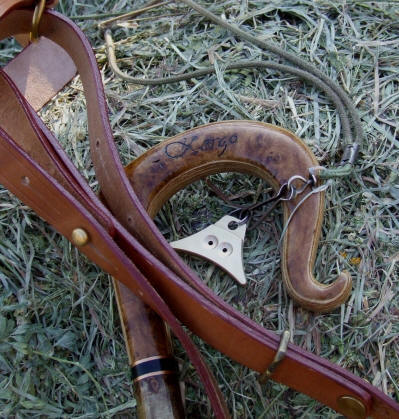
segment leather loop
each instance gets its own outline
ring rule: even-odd
[[[288,344],[290,337],[290,331],[284,331],[281,337],[280,345],[272,362],[268,367],[266,371],[259,376],[258,380],[261,384],[265,384],[271,377],[274,371],[283,360],[285,356],[287,350]]]

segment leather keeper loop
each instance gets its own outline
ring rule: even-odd
[[[264,373],[259,376],[258,379],[259,383],[264,384],[270,379],[274,371],[280,363],[284,358],[286,354],[287,349],[290,337],[290,331],[285,330],[281,336],[280,344],[277,351],[275,356],[272,362]]]

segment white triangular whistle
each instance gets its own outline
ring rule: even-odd
[[[190,253],[204,258],[214,263],[223,269],[242,285],[246,285],[246,280],[243,265],[243,245],[247,224],[240,224],[240,220],[234,217],[228,215],[223,217],[215,223],[196,233],[183,239],[169,243],[175,249],[181,251]]]

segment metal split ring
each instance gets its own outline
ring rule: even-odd
[[[33,13],[31,30],[30,35],[30,41],[32,42],[36,42],[39,38],[39,34],[38,30],[41,19],[44,11],[46,7],[46,0],[39,0],[37,3]]]

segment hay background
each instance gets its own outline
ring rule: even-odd
[[[227,301],[276,333],[289,328],[296,344],[338,364],[374,384],[399,402],[399,289],[398,264],[399,259],[398,218],[399,25],[398,2],[277,0],[201,2],[216,14],[313,62],[349,91],[361,115],[366,136],[355,176],[335,183],[327,192],[325,221],[315,269],[317,279],[326,283],[334,280],[339,270],[348,269],[353,277],[353,293],[348,303],[330,314],[316,315],[294,306],[281,286],[277,242],[282,228],[280,212],[247,237],[244,254],[249,285],[244,290],[213,266],[191,257],[189,261],[207,283]],[[127,360],[110,278],[87,260],[63,238],[6,190],[1,189],[0,218],[0,415],[4,417],[134,417],[136,404],[131,394]],[[210,23],[182,5],[172,3],[114,30],[120,64],[125,71],[145,78],[194,69],[213,62],[218,74],[198,80],[151,88],[130,85],[113,76],[107,65],[103,37],[96,24],[110,15],[142,6],[138,1],[96,0],[86,4],[61,0],[57,9],[74,19],[86,33],[94,47],[103,78],[110,109],[110,118],[122,161],[126,163],[165,138],[200,124],[227,119],[255,119],[283,126],[298,134],[312,149],[323,164],[329,166],[339,158],[340,125],[335,110],[322,93],[286,74],[252,71],[224,72],[223,66],[239,58],[261,58],[262,52]],[[332,418],[341,416],[305,396],[273,382],[261,389],[253,372],[230,361],[198,339],[198,343],[220,384],[235,418]],[[97,188],[87,143],[85,103],[79,78],[75,80],[40,112],[92,187]],[[194,232],[223,215],[228,208],[200,182],[174,197],[159,216],[157,222],[166,236],[174,239]],[[210,417],[209,403],[191,365],[176,341],[176,355],[181,363],[188,417]],[[238,196],[237,202],[251,202],[269,191],[266,185],[251,176],[219,175],[212,180],[225,191]],[[4,64],[18,49],[13,42],[2,42],[0,58]]]

